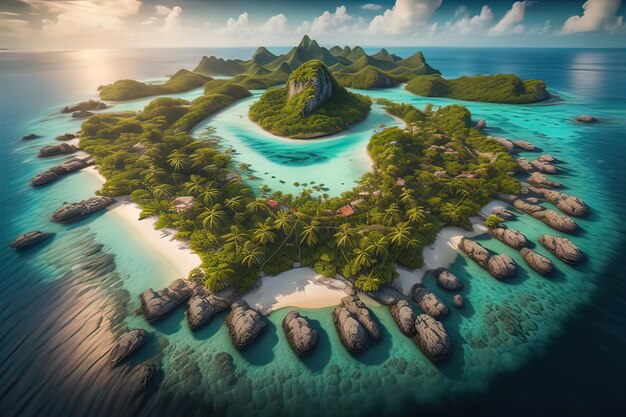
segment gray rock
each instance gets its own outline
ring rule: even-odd
[[[510,141],[504,138],[500,137],[488,137],[501,145],[506,148],[506,150],[510,152],[514,150],[514,144]]]
[[[536,150],[536,149],[534,145],[527,141],[518,140],[516,141],[512,141],[513,144],[518,148],[520,148],[527,151],[532,151]]]
[[[458,309],[460,309],[464,308],[465,303],[464,302],[464,298],[460,295],[458,294],[454,296],[453,301],[454,306]]]
[[[573,233],[578,229],[578,225],[570,218],[555,212],[555,211],[546,209],[542,206],[530,204],[520,199],[515,199],[512,204],[515,208],[541,221],[556,230],[567,233]]]
[[[588,215],[588,207],[585,202],[574,196],[547,189],[538,189],[546,199],[557,207],[566,214],[577,217],[584,217]]]
[[[88,215],[99,211],[115,203],[116,199],[101,196],[97,196],[75,203],[67,203],[53,214],[52,219],[53,221],[61,223],[67,223],[76,221]]]
[[[246,348],[268,325],[262,315],[249,307],[245,301],[240,300],[232,304],[231,309],[226,318],[226,324],[229,330],[229,333],[235,347],[239,350]]]
[[[140,297],[144,314],[147,321],[153,323],[165,318],[171,311],[191,297],[193,291],[188,282],[182,279],[177,279],[165,289],[155,292],[152,288],[143,292]]]
[[[333,313],[333,321],[339,335],[340,339],[349,352],[356,354],[363,352],[369,347],[369,339],[368,334],[364,327],[358,322],[354,315],[349,312],[342,304],[341,306],[336,307]]]
[[[111,353],[109,362],[114,367],[130,356],[143,346],[147,333],[144,329],[136,329],[123,334],[118,340]]]
[[[497,206],[492,209],[491,214],[496,216],[504,220],[509,220],[515,218],[515,215],[510,211],[501,206]]]
[[[407,336],[411,336],[415,335],[415,315],[409,303],[405,300],[401,300],[394,304],[390,308],[390,312],[395,321],[402,332]]]
[[[538,159],[539,161],[547,163],[553,163],[557,161],[552,155],[548,154],[542,154]]]
[[[18,237],[15,241],[11,243],[10,247],[16,249],[22,249],[42,242],[52,236],[52,234],[39,231],[30,231]]]
[[[406,299],[406,296],[394,289],[386,286],[381,286],[378,291],[368,292],[366,294],[383,305],[390,306],[398,302],[399,300]]]
[[[416,335],[416,341],[419,347],[430,360],[435,361],[439,361],[449,356],[452,350],[452,342],[449,337],[442,324],[430,316],[425,314],[420,314],[415,321]]]
[[[531,161],[530,164],[533,168],[543,173],[550,174],[556,174],[558,170],[557,169],[557,168],[549,163],[536,159],[536,160]]]
[[[96,100],[91,100],[82,102],[72,106],[65,106],[61,111],[61,113],[73,113],[78,111],[97,110],[103,110],[109,108],[106,104],[100,101]]]
[[[533,169],[533,165],[531,165],[526,158],[521,157],[516,160],[519,167],[523,172],[531,172]]]
[[[481,266],[481,267],[486,268],[490,255],[486,249],[476,242],[466,238],[462,238],[459,244],[459,249],[465,253],[469,257]]]
[[[370,311],[360,299],[358,296],[347,296],[342,298],[342,304],[356,319],[366,330],[371,338],[376,341],[382,339],[382,334],[378,325],[371,315]]]
[[[534,172],[532,173],[531,173],[527,180],[530,183],[534,185],[549,187],[560,187],[561,185],[560,183],[552,181],[548,179],[542,174],[538,172]]]
[[[311,86],[315,92],[314,96],[308,100],[303,109],[303,116],[306,117],[314,112],[332,96],[333,92],[333,86],[332,77],[324,67],[320,66],[317,70],[316,74],[308,79],[300,82],[295,80],[290,80],[288,83],[288,96],[290,101],[295,96],[299,94]]]
[[[229,308],[231,304],[231,300],[219,296],[210,292],[201,284],[200,284],[195,288],[193,296],[188,300],[187,317],[189,325],[192,330],[195,330],[205,325],[217,314]]]
[[[94,113],[84,110],[78,110],[80,111],[73,112],[71,116],[72,118],[76,119],[87,118],[93,115]]]
[[[459,278],[453,274],[446,268],[442,268],[436,272],[437,282],[440,287],[452,291],[456,291],[462,289],[463,285]]]
[[[482,119],[479,119],[476,124],[475,127],[475,128],[479,130],[483,130],[487,125],[486,121]]]
[[[31,140],[36,139],[41,137],[42,136],[32,133],[22,137],[21,140]]]
[[[76,134],[66,133],[62,135],[56,137],[55,140],[60,141],[68,141],[76,138]]]
[[[152,389],[154,385],[158,382],[161,371],[158,365],[154,363],[145,363],[137,367],[133,372],[133,377],[136,382],[136,393],[148,392]]]
[[[583,261],[584,256],[581,250],[572,242],[567,238],[548,235],[542,235],[539,239],[540,243],[558,258],[564,262],[570,264],[577,264]]]
[[[486,269],[496,278],[500,280],[505,280],[509,278],[514,277],[517,273],[517,266],[513,260],[508,255],[502,254],[497,254],[490,257]]]
[[[429,291],[420,284],[416,286],[413,292],[413,298],[423,312],[435,318],[444,317],[448,315],[449,311],[446,305],[433,293]]]
[[[532,250],[528,248],[521,248],[520,253],[525,262],[534,270],[539,273],[543,275],[550,275],[554,270],[554,266],[552,262],[547,258]]]
[[[74,158],[59,165],[53,167],[35,176],[31,181],[32,185],[37,186],[43,185],[54,181],[72,172],[82,169],[95,163],[94,159],[90,156],[85,158]]]
[[[317,343],[318,333],[316,329],[312,328],[307,319],[303,317],[296,311],[292,309],[285,317],[282,323],[282,326],[290,345],[296,354],[301,356],[310,353]]]
[[[518,250],[524,247],[528,244],[526,237],[520,232],[516,230],[508,228],[500,227],[496,227],[489,231],[490,235],[498,240],[511,247]]]
[[[80,151],[78,147],[66,143],[62,143],[57,145],[50,145],[42,147],[39,151],[38,157],[50,157],[54,156],[71,154]]]
[[[588,115],[579,115],[577,116],[576,116],[575,120],[582,123],[593,123],[597,122],[597,119],[595,117]]]

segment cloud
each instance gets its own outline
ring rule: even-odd
[[[346,31],[358,20],[348,13],[346,7],[342,5],[336,8],[335,12],[324,11],[321,15],[315,18],[312,23],[305,21],[297,30],[296,32],[309,33],[313,35],[320,34],[324,34],[335,31]]]
[[[450,32],[466,35],[483,32],[492,20],[493,18],[493,13],[489,6],[484,5],[481,10],[480,14],[470,17],[467,9],[463,6],[457,9],[455,16],[458,20],[452,20],[447,22],[445,28]]]
[[[528,1],[516,1],[511,8],[497,24],[490,29],[489,33],[493,35],[497,35],[518,34],[523,32],[525,28],[522,23],[525,17],[525,9],[532,4]]]
[[[179,28],[182,13],[182,9],[180,6],[176,6],[170,9],[164,20],[164,29],[169,31],[173,31]]]
[[[379,11],[383,9],[383,6],[379,4],[371,3],[367,3],[361,6],[361,8],[365,10],[375,11]]]
[[[602,29],[612,31],[620,27],[623,22],[623,16],[616,16],[621,4],[621,0],[588,0],[583,5],[583,12],[582,16],[572,16],[567,19],[561,30],[561,34],[570,34],[596,31]]]
[[[282,14],[275,15],[271,17],[263,24],[259,28],[259,33],[270,35],[274,35],[285,34],[289,32],[288,21],[286,15]]]
[[[241,14],[236,20],[233,18],[229,18],[226,23],[226,28],[225,26],[224,31],[236,34],[239,33],[247,33],[250,28],[249,13],[245,12]]]
[[[369,28],[372,33],[396,34],[402,34],[413,33],[427,25],[434,12],[441,6],[443,0],[397,0],[391,9],[387,9],[382,15],[377,15],[370,23]]]

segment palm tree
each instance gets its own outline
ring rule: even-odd
[[[355,265],[359,270],[365,267],[370,267],[373,263],[373,259],[370,253],[367,249],[355,248],[353,252],[355,256],[354,261]]]
[[[409,223],[416,223],[418,224],[423,222],[425,218],[425,215],[423,207],[415,205],[413,205],[406,213],[408,220]]]
[[[160,184],[154,187],[153,187],[151,191],[155,198],[160,199],[171,198],[174,188],[172,185],[168,184]]]
[[[409,189],[405,187],[402,187],[401,192],[401,196],[400,200],[403,204],[408,205],[412,205],[415,201],[414,199],[412,190]]]
[[[166,171],[152,164],[149,168],[141,172],[141,174],[149,182],[157,180],[160,177],[166,175]]]
[[[218,203],[215,203],[211,208],[207,208],[199,217],[203,218],[202,225],[210,230],[214,230],[221,225],[224,219],[225,211],[221,210],[222,206]]]
[[[267,210],[267,205],[265,201],[262,199],[258,198],[253,201],[247,204],[245,209],[247,213],[252,214],[256,214]]]
[[[271,187],[265,184],[264,184],[259,187],[260,195],[266,198],[268,198],[267,197],[271,191]]]
[[[256,224],[256,228],[252,230],[253,233],[252,238],[254,242],[259,244],[262,246],[268,245],[266,244],[271,243],[276,239],[276,234],[272,231],[273,227],[269,223],[270,219],[269,218],[263,223],[259,222]]]
[[[203,189],[205,181],[206,182],[205,178],[198,175],[191,175],[190,180],[184,184],[186,191],[193,195],[198,195]]]
[[[207,205],[212,205],[214,201],[220,194],[219,190],[215,186],[214,182],[210,181],[202,188],[199,195],[203,202]]]
[[[461,216],[460,215],[460,211],[459,207],[454,205],[450,203],[445,203],[442,208],[441,211],[441,216],[449,222],[456,223],[460,220]]]
[[[250,237],[249,235],[241,231],[238,226],[232,224],[230,228],[230,232],[222,237],[226,243],[232,243],[235,245],[236,253],[239,253],[241,247]]]
[[[242,265],[247,265],[249,269],[254,264],[260,265],[260,258],[265,252],[259,247],[248,241],[244,244],[243,251]]]
[[[346,248],[351,249],[354,245],[353,234],[353,230],[349,223],[344,223],[339,226],[339,231],[334,234],[336,247],[340,250],[345,260],[347,260],[344,250]]]
[[[241,209],[241,204],[242,196],[236,196],[234,197],[225,199],[224,202],[225,206],[235,212]]]
[[[385,236],[381,237],[373,243],[368,246],[367,250],[374,254],[377,258],[378,257],[385,259],[388,254],[388,248],[387,250],[388,242],[387,238]]]
[[[319,222],[316,220],[312,220],[311,222],[303,227],[301,235],[300,243],[305,243],[310,247],[314,245],[318,242]]]
[[[287,211],[280,211],[276,213],[276,218],[274,221],[274,225],[275,229],[283,232],[283,234],[288,235],[293,229],[293,223],[294,217]]]
[[[400,219],[400,210],[397,204],[396,203],[392,203],[385,211],[383,218],[385,225],[391,226],[397,223]]]
[[[390,235],[390,239],[391,243],[397,246],[402,246],[408,242],[411,234],[412,227],[406,223],[402,222],[393,228]]]
[[[173,150],[170,154],[167,160],[168,163],[173,167],[175,171],[180,171],[186,168],[188,164],[187,157],[182,151],[178,150]]]
[[[227,287],[231,283],[233,278],[235,278],[235,271],[231,268],[229,264],[225,263],[220,265],[217,267],[211,268],[208,272],[209,277],[213,277],[215,279],[209,279],[209,289],[212,291],[219,291]]]

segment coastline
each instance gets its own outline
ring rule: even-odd
[[[141,210],[140,206],[130,201],[128,196],[116,197],[117,203],[107,208],[107,211],[117,216],[127,225],[133,228],[135,233],[146,245],[146,250],[150,250],[157,253],[162,260],[172,266],[177,275],[171,277],[171,282],[178,278],[186,278],[191,270],[201,265],[201,260],[197,254],[191,250],[188,243],[180,240],[175,239],[176,231],[172,229],[162,229],[158,230],[154,228],[156,221],[156,217],[151,217],[140,220],[140,216]],[[98,179],[103,185],[106,180],[98,171],[96,167],[92,166],[81,170]]]

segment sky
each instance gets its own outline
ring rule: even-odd
[[[532,47],[626,47],[626,6],[619,0],[381,0],[364,1],[344,0],[244,0],[0,0],[0,48],[37,50],[83,48],[168,47],[293,46],[305,33],[325,45],[346,44],[368,46],[469,46]]]

